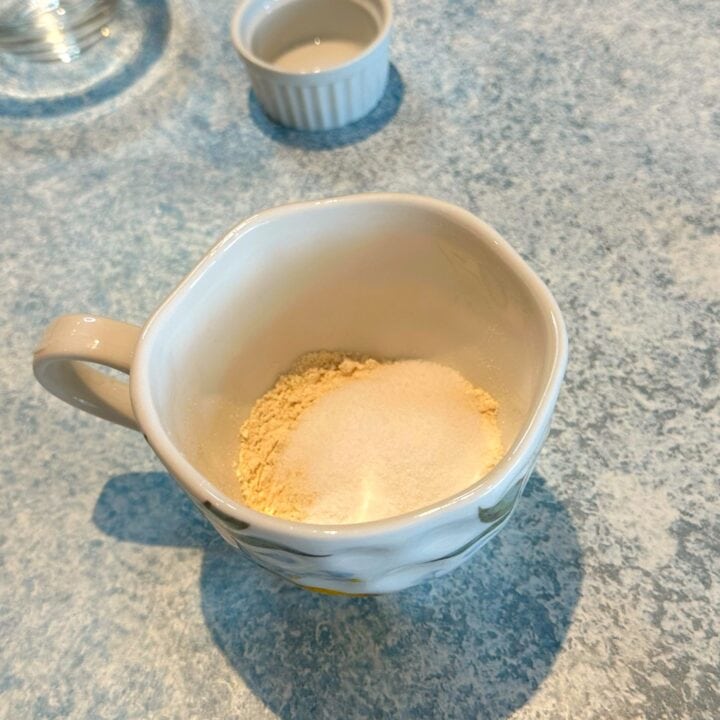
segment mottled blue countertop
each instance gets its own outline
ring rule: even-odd
[[[171,3],[125,0],[134,28],[110,38],[123,62],[93,79],[97,48],[79,62],[66,98],[57,97],[7,59],[0,60],[1,321],[2,525],[0,529],[0,715],[4,718],[718,718],[720,547],[718,368],[720,291],[720,4],[713,1],[651,0],[643,3],[510,0],[397,2],[389,91],[371,117],[346,131],[310,136],[281,130],[264,119],[248,92],[248,81],[227,37],[232,3]],[[220,542],[161,468],[140,435],[75,411],[44,392],[31,377],[31,351],[44,325],[57,314],[88,311],[140,324],[228,226],[255,211],[289,201],[370,190],[400,190],[437,196],[467,207],[497,227],[549,284],[566,316],[572,355],[552,434],[510,526],[461,569],[442,580],[394,596],[340,600],[299,591],[254,566]]]

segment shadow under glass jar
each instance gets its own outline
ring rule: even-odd
[[[117,0],[0,0],[0,51],[22,56],[35,61],[59,61],[68,63],[76,58],[86,49],[111,33],[108,24],[116,10]]]

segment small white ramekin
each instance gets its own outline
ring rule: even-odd
[[[389,39],[392,16],[390,0],[329,0],[295,0],[241,0],[231,22],[231,37],[236,50],[246,65],[256,97],[267,114],[282,125],[303,130],[327,130],[340,127],[360,119],[376,106],[383,94],[387,82],[389,66]],[[322,28],[328,25],[328,10],[341,17],[343,5],[355,14],[359,11],[366,14],[376,28],[373,37],[358,39],[365,48],[346,62],[321,70],[298,72],[281,69],[274,65],[272,59],[264,59],[257,51],[257,44],[271,42],[277,47],[288,49],[308,40],[308,32],[314,33],[314,22],[318,30],[318,39],[322,40]],[[350,39],[358,31],[357,24],[350,21],[342,30]],[[283,12],[287,18],[290,12],[303,19],[299,22],[280,21]]]

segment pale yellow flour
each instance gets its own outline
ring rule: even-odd
[[[241,428],[237,472],[242,500],[257,511],[293,520],[322,523],[361,522],[418,509],[460,491],[487,473],[500,459],[502,451],[496,417],[497,403],[487,392],[474,387],[454,370],[423,361],[379,362],[373,359],[332,352],[316,352],[303,355],[254,406]]]
[[[305,354],[298,358],[287,373],[279,377],[274,386],[255,403],[248,418],[241,427],[239,456],[236,468],[243,500],[249,507],[268,514],[301,521],[309,498],[274,475],[276,461],[289,435],[296,425],[301,413],[327,392],[357,376],[367,373],[380,364],[376,360],[334,352],[319,351]]]

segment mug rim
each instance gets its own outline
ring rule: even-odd
[[[530,466],[544,440],[544,429],[549,425],[567,365],[568,345],[566,328],[559,306],[543,281],[500,234],[469,211],[446,201],[414,194],[378,192],[358,194],[287,204],[258,212],[232,226],[195,266],[151,315],[143,328],[133,359],[130,375],[130,391],[132,407],[147,442],[175,479],[194,498],[202,504],[209,503],[222,513],[271,535],[291,535],[296,539],[311,542],[327,542],[360,537],[367,538],[399,533],[424,521],[430,522],[447,511],[460,509],[501,488]],[[477,235],[485,236],[527,287],[541,308],[552,346],[552,359],[540,398],[525,424],[522,432],[495,467],[479,480],[460,492],[417,510],[383,519],[350,524],[316,524],[294,521],[265,514],[228,497],[193,466],[175,446],[165,430],[153,402],[148,369],[152,345],[176,305],[189,287],[218,261],[220,256],[252,228],[289,214],[299,213],[314,208],[365,203],[420,207],[472,226]]]

